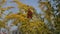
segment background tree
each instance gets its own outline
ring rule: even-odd
[[[60,16],[60,9],[59,11],[60,7],[59,4],[60,6],[60,0],[42,0],[44,1],[40,0],[39,2],[39,6],[41,9],[45,14],[45,17],[48,21],[48,25],[50,22],[51,29],[54,29],[54,31],[57,31],[53,33],[57,34],[58,33],[59,34],[60,32],[60,28],[59,27],[60,23],[59,25],[60,22],[59,18],[60,20],[59,14]],[[55,28],[56,28],[57,29],[55,29]]]

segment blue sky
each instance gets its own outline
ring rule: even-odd
[[[42,11],[40,10],[38,2],[40,0],[20,0],[22,3],[32,6],[36,9],[38,13]]]
[[[38,8],[39,3],[38,5],[38,0],[20,0],[20,2],[21,2],[28,5],[32,6],[36,9],[37,13],[41,13],[41,11],[39,7]],[[7,0],[6,4],[4,4],[6,5],[2,7],[12,6],[16,7],[8,11],[12,11],[14,13],[16,13],[18,10],[17,6],[16,8],[17,4],[13,3],[11,3],[9,2],[13,0]],[[7,11],[6,11],[7,14],[9,12]]]

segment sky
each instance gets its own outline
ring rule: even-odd
[[[41,13],[41,11],[39,7],[38,0],[21,0],[19,1],[23,3],[24,4],[28,4],[26,5],[32,6],[36,9],[37,13]],[[10,2],[13,0],[7,0],[6,4],[2,7],[12,6],[16,7],[8,11],[11,11],[14,13],[16,13],[18,10],[17,6],[16,8],[17,4],[13,3]],[[8,13],[9,12],[7,11],[4,13]]]
[[[22,3],[32,6],[36,9],[38,13],[41,12],[40,8],[39,7],[38,0],[21,0]]]

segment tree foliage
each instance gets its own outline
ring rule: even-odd
[[[53,34],[48,28],[46,24],[45,26],[45,23],[38,18],[35,13],[35,8],[33,7],[22,3],[17,0],[13,0],[12,2],[14,3],[15,2],[18,6],[18,8],[20,12],[19,12],[15,14],[11,13],[13,14],[6,15],[4,19],[1,21],[0,19],[0,27],[1,25],[0,29],[1,27],[5,28],[3,27],[7,28],[8,26],[6,24],[7,22],[10,23],[7,21],[12,20],[13,20],[12,24],[15,24],[13,25],[18,26],[18,29],[21,33],[22,34]],[[28,18],[27,17],[28,9],[29,9],[33,12],[33,16],[32,19]],[[2,12],[9,9],[14,7],[8,7],[6,8],[0,8],[1,11],[0,12]],[[48,18],[51,18],[47,15],[46,14],[48,20]],[[50,12],[46,13],[49,14],[49,13]],[[50,6],[49,4],[48,7]],[[4,13],[0,13],[2,14]],[[1,7],[2,7],[2,6],[1,5]],[[50,9],[50,8],[49,7],[49,9]],[[4,11],[2,11],[2,10],[3,10]],[[24,14],[24,12],[25,12],[25,13]],[[49,19],[49,20],[50,20],[51,19]],[[4,24],[3,25],[3,23],[4,23]],[[19,24],[20,25],[18,25],[18,24]]]

